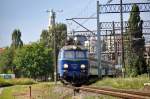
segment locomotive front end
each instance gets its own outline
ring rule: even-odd
[[[83,49],[85,50],[81,49],[64,49],[62,50],[61,50],[59,54],[58,67],[58,72],[61,80],[64,80],[70,83],[77,84],[81,84],[86,82],[88,77],[88,69],[89,65],[87,55],[87,50]]]

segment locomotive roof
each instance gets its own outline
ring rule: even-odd
[[[84,46],[78,45],[77,46],[73,45],[68,45],[66,46],[65,46],[61,49],[64,50],[87,50]]]

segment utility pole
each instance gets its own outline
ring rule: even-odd
[[[101,78],[102,76],[101,67],[102,69],[101,64],[101,39],[100,34],[101,36],[100,29],[100,24],[99,20],[100,22],[99,18],[99,14],[100,10],[99,5],[100,7],[99,2],[98,0],[97,2],[97,40],[98,38],[97,42],[97,46],[98,60],[98,77]]]
[[[125,77],[125,68],[124,55],[124,40],[123,35],[124,37],[123,32],[123,11],[122,7],[123,9],[122,4],[122,0],[120,0],[120,16],[121,30],[121,36],[122,50],[122,76]]]
[[[53,51],[54,57],[54,80],[56,85],[57,83],[57,67],[56,54],[57,56],[56,49],[56,35],[55,24],[56,12],[53,11],[53,8],[51,11],[47,10],[47,11],[49,14],[49,32],[52,27],[54,29],[53,33],[54,31],[53,36],[54,34],[54,41],[53,42],[54,46],[52,47],[54,47]]]
[[[47,13],[49,14],[48,19],[48,25],[50,31],[50,28],[54,27],[55,25],[56,11],[55,13],[53,9],[50,10],[46,10]]]

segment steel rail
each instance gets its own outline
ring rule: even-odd
[[[150,97],[150,93],[148,92],[134,91],[129,90],[117,89],[111,88],[107,88],[101,87],[103,88],[97,87],[93,87],[85,86],[77,87],[69,86],[65,86],[65,87],[73,89],[74,91],[78,91],[79,93],[79,90],[90,92],[94,93],[107,95],[121,98],[126,99],[148,99]]]
[[[115,89],[116,90],[112,89],[104,88],[91,87],[83,86],[84,87],[79,87],[79,90],[90,92],[101,94],[108,95],[121,98],[130,99],[146,99],[148,98],[145,98],[149,96],[147,92],[146,94],[140,92],[128,91],[119,90]]]
[[[93,87],[89,87],[88,85],[88,88],[100,89],[103,90],[112,91],[124,93],[134,94],[137,95],[146,96],[150,97],[150,92],[145,92],[137,91],[125,90],[121,89],[109,88],[105,88]]]

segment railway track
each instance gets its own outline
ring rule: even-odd
[[[100,94],[112,96],[121,98],[126,99],[150,99],[150,92],[144,92],[138,91],[124,90],[120,89],[106,88],[92,87],[86,86],[76,87],[72,87],[70,86],[68,87],[74,89],[74,91],[80,91],[78,90],[89,92]]]

